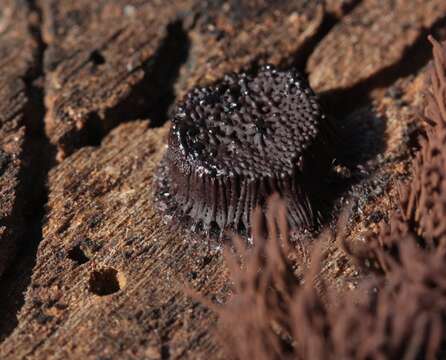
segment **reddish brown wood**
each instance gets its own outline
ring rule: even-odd
[[[25,158],[25,147],[28,140],[26,125],[26,119],[29,102],[26,78],[31,78],[33,72],[36,65],[37,44],[30,30],[31,21],[30,16],[30,10],[23,2],[7,1],[2,1],[0,13],[0,132],[0,276],[11,261],[16,252],[17,246],[25,227],[23,220],[23,207],[27,200],[24,188]],[[39,119],[28,119],[32,121],[39,121]]]
[[[354,211],[346,235],[358,245],[365,231],[374,230],[395,205],[396,183],[407,176],[413,141],[423,124],[417,116],[424,67],[429,57],[420,46],[427,31],[446,17],[443,1],[361,1],[351,13],[343,18],[342,1],[329,1],[326,8],[311,1],[221,1],[221,11],[205,5],[205,1],[71,1],[39,0],[38,5],[43,21],[44,66],[36,72],[44,73],[47,140],[57,146],[59,164],[51,169],[48,181],[49,194],[38,252],[16,258],[8,276],[1,281],[0,304],[1,359],[92,359],[225,358],[212,333],[217,316],[183,294],[187,283],[218,303],[228,295],[227,271],[220,253],[201,238],[193,239],[182,230],[169,227],[153,203],[153,175],[165,150],[168,125],[163,125],[169,105],[193,86],[210,83],[228,72],[252,68],[255,63],[271,62],[283,66],[303,64],[314,48],[307,67],[316,90],[324,92],[322,101],[337,104],[334,121],[343,129],[339,149],[350,162],[337,167],[344,193],[333,186],[335,201],[352,194]],[[13,231],[30,226],[16,213],[22,204],[31,212],[37,210],[18,195],[24,156],[25,127],[28,123],[26,77],[40,61],[35,56],[39,44],[27,26],[34,20],[21,2],[7,1],[0,13],[0,54],[4,54],[0,79],[0,256],[9,257],[7,242],[14,243]],[[327,239],[323,272],[330,283],[344,290],[355,287],[360,274],[334,239]],[[356,89],[360,83],[362,93],[354,97],[345,89]],[[363,22],[379,22],[379,32]],[[393,7],[397,9],[394,17],[388,15]],[[14,13],[3,10],[14,7]]]

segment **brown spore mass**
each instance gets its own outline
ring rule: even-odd
[[[250,214],[257,205],[262,205],[268,196],[277,191],[286,200],[289,211],[288,221],[292,227],[302,229],[314,229],[318,222],[321,203],[320,193],[330,160],[330,128],[316,97],[303,77],[294,71],[281,71],[271,66],[263,66],[255,73],[245,73],[228,75],[220,82],[208,87],[195,88],[186,95],[173,117],[165,163],[169,197],[174,204],[175,211],[191,219],[194,225],[198,225],[206,231],[214,229],[221,230],[229,228],[242,232],[250,228]]]

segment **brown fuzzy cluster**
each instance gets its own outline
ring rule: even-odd
[[[280,234],[287,234],[286,206],[276,195],[268,200],[268,208],[266,219],[269,238],[264,236],[265,218],[258,207],[252,214],[254,247],[249,250],[240,238],[234,237],[234,243],[236,250],[235,255],[226,250],[226,259],[232,276],[236,295],[224,307],[215,309],[220,313],[220,326],[222,338],[222,342],[232,356],[238,359],[279,359],[291,349],[290,336],[292,324],[289,320],[294,291],[299,285],[299,280],[294,276],[291,264],[286,257],[289,251],[287,238],[281,239]],[[244,264],[242,270],[238,260]]]
[[[337,294],[325,288],[323,281],[318,278],[321,251],[317,251],[311,270],[304,279],[296,278],[289,260],[292,250],[288,245],[285,205],[276,198],[270,200],[266,223],[258,212],[253,214],[254,248],[247,251],[236,238],[236,255],[227,256],[235,286],[235,295],[226,305],[219,309],[221,334],[229,355],[238,359],[438,359],[446,356],[446,231],[446,110],[446,47],[432,40],[434,45],[434,63],[431,70],[431,85],[427,100],[426,114],[429,125],[419,153],[414,161],[414,174],[412,182],[402,191],[402,207],[376,237],[370,239],[371,249],[384,271],[362,286],[361,297]],[[265,227],[269,237],[261,232]],[[242,268],[237,260],[242,256]]]
[[[416,241],[408,237],[397,245],[399,252],[399,262],[395,261],[385,250],[381,251],[390,266],[386,275],[362,285],[362,297],[341,295],[325,287],[324,282],[318,276],[321,251],[315,251],[311,269],[303,280],[295,276],[289,258],[292,252],[287,237],[278,234],[287,234],[284,204],[275,200],[270,203],[267,220],[268,238],[262,235],[258,229],[254,238],[256,246],[250,251],[241,245],[241,241],[236,240],[237,256],[226,256],[233,276],[236,295],[222,308],[217,308],[220,318],[220,328],[222,343],[234,359],[395,359],[437,359],[444,348],[444,326],[446,319],[446,269],[444,265],[446,253],[421,251]],[[253,223],[255,228],[260,229],[264,227],[262,218],[255,213]],[[243,259],[243,268],[236,260],[239,255]]]
[[[446,224],[445,220],[446,214],[446,152],[445,148],[446,140],[446,43],[443,47],[431,37],[434,48],[434,62],[431,66],[430,73],[431,85],[427,97],[426,116],[431,125],[427,130],[427,137],[423,140],[420,152],[413,163],[414,173],[414,181],[409,185],[408,197],[404,197],[403,209],[405,210],[404,221],[412,226],[412,231],[430,246],[445,245],[446,237]]]
[[[393,213],[388,224],[383,224],[379,234],[370,238],[369,243],[378,248],[385,248],[389,251],[401,242],[408,236],[416,238],[419,245],[432,251],[438,248],[444,248],[446,244],[446,193],[446,57],[446,44],[441,45],[431,37],[430,39],[433,45],[434,60],[429,69],[430,81],[426,95],[425,119],[426,123],[425,135],[421,139],[421,148],[412,163],[413,177],[411,182],[401,186],[400,197],[401,201],[400,208]],[[385,270],[387,266],[384,262],[380,261],[381,265]],[[393,249],[393,256],[398,255]]]

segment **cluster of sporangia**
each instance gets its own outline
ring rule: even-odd
[[[339,292],[325,284],[326,275],[322,275],[320,265],[324,255],[320,246],[304,280],[297,277],[291,259],[299,258],[288,243],[287,229],[282,218],[286,208],[276,199],[271,200],[267,216],[268,238],[259,237],[260,218],[255,213],[253,223],[254,249],[246,249],[238,243],[236,254],[227,258],[236,294],[223,306],[210,305],[218,312],[222,343],[231,359],[307,359],[316,360],[339,359],[353,360],[412,359],[446,359],[446,115],[446,42],[441,45],[433,40],[434,48],[434,62],[429,71],[430,79],[426,99],[426,134],[421,143],[421,148],[413,162],[413,178],[406,184],[401,184],[403,197],[400,209],[394,210],[389,221],[375,237],[369,237],[364,243],[372,249],[369,261],[377,260],[381,271],[376,274],[369,273],[359,284],[355,291]],[[346,222],[346,218],[340,221],[339,241]],[[240,256],[243,260],[243,268],[239,263]]]
[[[205,230],[217,229],[221,232],[229,228],[236,231],[248,231],[250,227],[250,215],[255,207],[263,204],[268,196],[277,192],[286,200],[289,222],[292,227],[311,230],[317,224],[319,215],[321,182],[329,166],[329,135],[326,120],[314,94],[302,77],[294,71],[280,71],[271,66],[264,66],[254,74],[244,73],[226,76],[222,81],[210,87],[196,88],[189,92],[177,109],[173,118],[165,164],[168,181],[169,193],[177,211],[191,219],[194,225],[199,225]]]

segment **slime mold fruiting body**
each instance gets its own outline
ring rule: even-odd
[[[264,66],[254,74],[245,73],[228,75],[220,82],[210,87],[196,88],[189,92],[174,114],[169,139],[169,144],[164,163],[170,197],[177,212],[188,217],[196,225],[200,224],[204,229],[217,228],[221,231],[228,228],[242,232],[249,229],[251,212],[258,205],[263,205],[267,197],[273,193],[278,193],[285,199],[288,210],[288,220],[291,227],[303,229],[313,229],[318,221],[321,188],[330,163],[330,128],[315,95],[303,78],[296,71],[280,71],[271,66]]]

